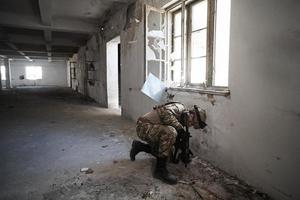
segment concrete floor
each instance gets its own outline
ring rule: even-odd
[[[217,169],[196,157],[187,169],[181,164],[175,165],[170,163],[170,170],[179,177],[180,183],[175,186],[166,185],[151,177],[155,162],[152,157],[144,154],[138,156],[136,162],[131,162],[128,157],[131,142],[135,136],[135,123],[120,117],[120,111],[100,108],[94,103],[73,92],[69,89],[63,88],[41,88],[35,89],[25,88],[0,93],[0,196],[0,200],[37,199],[55,200],[70,199],[76,200],[121,199],[237,199],[268,199],[267,195],[259,192],[249,186]],[[79,171],[84,167],[88,167],[94,170],[93,174],[86,174]]]

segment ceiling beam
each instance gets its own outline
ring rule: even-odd
[[[16,58],[29,60],[23,56],[19,55],[15,55],[11,54],[13,55],[3,55],[9,58]],[[48,57],[47,56],[43,56],[35,55],[30,57],[32,62],[32,59],[40,58],[41,59],[47,60]],[[53,61],[55,59],[62,59],[70,57],[68,56],[54,56],[52,57]]]
[[[24,44],[41,45],[45,45],[49,42],[44,41],[46,40],[41,36],[20,35],[18,35],[20,34],[9,34],[9,36],[5,37],[0,37],[0,41],[5,42],[12,42],[16,44]],[[83,45],[85,41],[81,42],[81,43],[71,38],[52,38],[52,46],[62,46],[75,47],[79,47]]]
[[[48,59],[49,62],[53,61],[52,60],[52,53],[51,52],[52,48],[50,44],[47,44],[46,47]]]
[[[52,41],[52,32],[49,30],[44,30],[44,36],[45,40],[47,43],[51,43]]]
[[[52,62],[59,61],[64,61],[68,59],[68,57],[52,57]],[[47,57],[37,56],[32,58],[35,60],[47,60]],[[16,57],[11,56],[10,58],[14,60],[28,60],[22,57],[18,57],[14,56]]]
[[[12,13],[0,12],[0,25],[5,26],[7,26],[19,28],[34,29],[39,30],[45,30],[63,32],[81,33],[90,35],[97,32],[98,31],[97,26],[96,24],[92,23],[85,22],[77,19],[76,20],[68,19],[64,19],[58,18],[52,19],[52,23],[51,26],[46,25],[42,24],[40,20],[33,16],[30,16],[20,15]]]
[[[39,6],[41,18],[42,24],[49,26],[53,25],[52,24],[52,0],[39,0]]]
[[[66,51],[62,52],[56,51],[47,51],[37,50],[39,51],[35,50],[19,50],[26,53],[45,53],[60,54],[65,54],[67,55],[72,54],[77,52],[75,51]],[[15,50],[7,49],[0,49],[0,52],[15,52]]]
[[[10,48],[14,50],[29,61],[31,61],[33,60],[29,57],[23,52],[19,50],[18,49],[13,43],[7,42],[6,43]]]
[[[48,26],[52,26],[52,0],[39,0],[39,4],[41,19],[42,24]],[[50,62],[52,61],[52,56],[51,52],[50,54],[52,48],[51,46],[52,38],[52,34],[51,30],[44,30],[44,36],[46,43],[45,45],[47,50],[49,53],[47,53],[49,63]]]
[[[4,41],[5,44],[10,48],[25,58],[30,61],[32,61],[26,54],[18,49],[13,43],[8,41]],[[1,27],[0,28],[0,34],[2,37],[7,39],[8,37],[8,36],[5,30]]]

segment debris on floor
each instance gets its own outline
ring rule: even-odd
[[[138,155],[135,162],[130,161],[129,156],[132,140],[136,139],[135,124],[121,117],[119,112],[100,108],[89,102],[85,102],[70,90],[51,90],[47,92],[25,91],[17,91],[18,98],[5,97],[5,104],[0,104],[0,111],[5,113],[0,115],[6,135],[1,141],[1,147],[5,147],[3,155],[8,159],[7,163],[14,163],[13,169],[9,165],[5,165],[1,175],[7,177],[0,187],[0,199],[61,200],[139,200],[143,199],[150,200],[263,200],[272,199],[263,193],[234,177],[230,176],[207,162],[197,157],[185,168],[183,163],[175,164],[168,164],[169,171],[178,177],[179,183],[171,186],[163,183],[152,176],[156,160],[150,155],[143,153]],[[67,101],[55,98],[57,93],[64,97]],[[7,110],[9,104],[16,105],[14,109]],[[20,117],[18,121],[11,121],[16,115]],[[21,101],[25,106],[18,106]],[[50,123],[54,118],[57,123]],[[35,123],[39,118],[39,124]]]
[[[152,194],[153,196],[153,191],[148,191],[150,192],[146,192],[142,194],[142,199],[146,199],[151,198]]]
[[[94,172],[91,168],[81,168],[80,172],[84,172],[86,174],[90,174]]]
[[[92,176],[88,177],[79,174],[71,179],[62,184],[57,186],[43,196],[45,200],[49,200],[78,199],[82,198],[86,200],[97,200],[103,199],[108,200],[123,199],[138,200],[142,199],[151,200],[224,200],[272,200],[268,195],[258,191],[254,188],[216,168],[207,162],[195,157],[187,169],[182,163],[178,164],[169,164],[168,167],[171,173],[176,175],[179,180],[177,185],[167,185],[152,177],[152,173],[156,160],[146,155],[141,159],[137,159],[134,163],[128,159],[120,160],[114,160],[113,164],[97,165]],[[82,168],[83,172],[91,168]]]

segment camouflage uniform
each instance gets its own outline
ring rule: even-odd
[[[182,113],[187,110],[182,103],[173,103],[171,104],[156,107],[150,112],[146,114],[138,119],[136,129],[138,137],[149,144],[152,150],[152,154],[158,157],[168,157],[170,154],[173,146],[176,140],[177,131],[184,128],[179,121]]]

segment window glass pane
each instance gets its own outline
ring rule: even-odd
[[[5,66],[1,66],[1,80],[6,80],[6,73]]]
[[[179,86],[181,79],[181,60],[177,60],[179,61],[175,61],[173,67],[172,67],[174,72],[173,76],[174,82],[178,83]]]
[[[165,62],[161,62],[161,80],[164,81],[166,76],[165,75]]]
[[[163,60],[167,59],[165,57],[166,52],[165,41],[164,39],[162,40],[158,43],[158,44],[161,49],[161,59]]]
[[[173,24],[174,28],[174,36],[178,36],[181,35],[181,13],[179,12],[174,15],[174,20]]]
[[[33,80],[42,79],[42,68],[39,66],[27,66],[26,69],[26,79]]]
[[[175,60],[177,59],[181,59],[181,37],[176,37],[175,39],[174,37],[174,41],[173,52],[171,56],[171,59]]]
[[[207,37],[207,30],[205,29],[203,30],[192,33],[191,38],[191,56],[192,58],[204,56],[206,55]]]
[[[216,30],[215,51],[215,67],[214,82],[214,86],[228,86],[228,80],[229,58],[229,49],[230,27],[230,0],[223,0],[221,1],[217,1],[217,7],[216,26]]]
[[[147,64],[148,66],[148,72],[147,76],[151,73],[157,77],[158,79],[160,76],[160,62],[158,61],[153,60],[149,60]]]
[[[161,67],[160,63],[165,61],[165,47],[166,49],[165,42],[166,38],[165,37],[165,22],[164,13],[161,12],[157,10],[150,6],[146,6],[146,33],[145,37],[146,47],[146,62],[145,70],[146,68],[146,73],[152,73],[163,80],[166,78],[162,76],[161,71]]]
[[[206,57],[202,58],[198,58],[194,59],[191,60],[191,83],[194,84],[205,83],[206,81]]]
[[[205,0],[193,5],[192,4],[191,10],[192,8],[192,31],[204,28],[207,26],[207,0]]]

